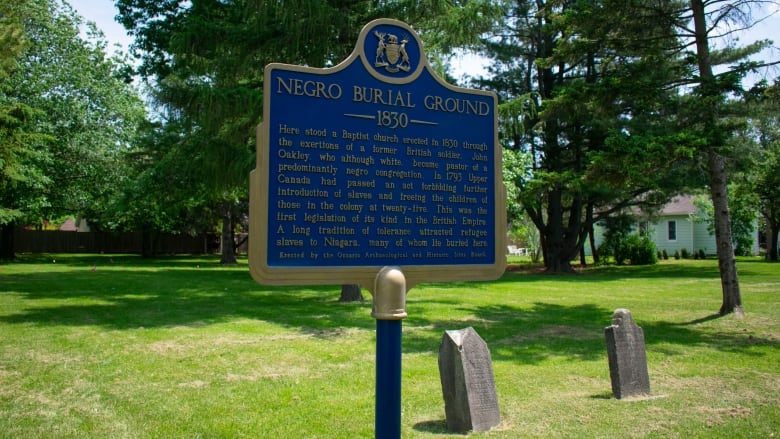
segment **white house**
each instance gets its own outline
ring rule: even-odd
[[[649,222],[645,222],[639,225],[648,231],[659,252],[666,250],[667,254],[671,255],[684,249],[690,254],[701,250],[707,255],[713,255],[717,253],[714,233],[708,232],[708,223],[701,221],[696,221],[697,217],[701,217],[701,213],[693,202],[694,196],[682,195],[674,198],[661,209]],[[598,225],[594,226],[596,246],[600,245],[603,240],[603,228]],[[758,231],[756,227],[752,253],[758,255]],[[586,245],[587,253],[591,250]]]
[[[715,236],[709,232],[707,223],[695,220],[697,209],[693,202],[693,196],[678,196],[663,207],[659,213],[656,222],[648,224],[648,229],[651,233],[651,237],[654,241],[658,251],[666,250],[668,254],[685,249],[691,254],[702,249],[706,255],[717,254]]]

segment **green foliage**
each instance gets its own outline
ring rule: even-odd
[[[734,143],[747,153],[741,157],[743,165],[736,176],[741,188],[752,193],[751,201],[755,203],[768,232],[767,241],[768,246],[766,256],[770,260],[777,260],[778,251],[777,247],[778,233],[780,229],[780,193],[777,189],[780,185],[780,82],[776,81],[772,86],[762,82],[753,87],[745,97],[745,103],[748,111],[747,124]]]
[[[51,159],[51,155],[45,148],[51,137],[30,130],[35,121],[41,118],[41,112],[23,103],[8,103],[0,107],[0,225],[10,225],[27,217],[33,212],[40,211],[48,207],[49,203],[43,193],[51,180],[44,172],[45,166]]]
[[[758,201],[756,194],[743,185],[733,183],[729,186],[728,201],[729,199],[731,233],[735,255],[745,256],[751,255],[756,231],[758,210],[756,208]],[[709,197],[702,195],[694,197],[694,204],[699,210],[695,217],[695,221],[707,223],[708,230],[711,234],[715,234],[714,221],[714,209]]]
[[[333,0],[297,0],[280,3],[255,0],[181,3],[177,1],[135,0],[118,0],[119,20],[136,39],[134,47],[143,60],[138,72],[155,84],[153,95],[168,120],[175,122],[185,140],[177,145],[188,159],[189,172],[197,174],[215,202],[231,199],[237,190],[244,192],[239,198],[245,198],[247,175],[254,166],[255,127],[262,117],[263,68],[269,63],[278,62],[315,67],[330,67],[342,61],[351,51],[362,26],[371,19],[383,16],[414,19],[439,12],[446,2],[433,0],[424,2],[394,1],[373,5],[367,1],[349,2]]]
[[[632,265],[648,265],[655,264],[657,261],[655,244],[649,237],[640,235],[635,233],[630,235],[625,239],[619,243],[615,250],[614,257],[616,262],[620,265],[628,261]]]
[[[523,183],[529,179],[531,174],[531,156],[523,151],[508,149],[504,149],[502,156],[502,177],[506,190],[507,217],[511,224],[524,216],[523,206],[521,202],[522,198],[522,189]]]
[[[0,5],[0,86],[5,85],[12,72],[16,70],[19,57],[24,49],[27,42],[24,36],[22,17],[16,7],[12,7],[10,3],[5,2]]]
[[[612,256],[616,264],[621,265],[629,262],[633,265],[646,265],[656,263],[659,257],[656,253],[655,243],[647,236],[640,236],[640,234],[633,232],[633,228],[636,223],[635,219],[630,216],[615,216],[602,221],[605,229],[603,244],[599,248],[599,254],[604,257]]]
[[[25,0],[9,6],[21,27],[9,34],[24,41],[16,53],[16,62],[0,90],[0,141],[3,147],[4,174],[0,182],[1,222],[21,221],[38,222],[45,218],[67,214],[87,216],[96,224],[115,190],[121,185],[123,170],[120,156],[135,134],[135,128],[145,115],[143,105],[135,89],[125,81],[123,60],[106,58],[105,43],[97,30],[92,27],[86,40],[80,37],[81,20],[70,7],[57,0]]]
[[[753,254],[753,246],[755,242],[758,212],[756,208],[758,204],[758,198],[756,194],[743,185],[736,185],[730,186],[729,193],[729,203],[732,234],[735,254],[739,256],[748,256]]]
[[[689,259],[690,255],[688,249],[686,248],[682,248],[681,251],[681,258],[684,259]]]
[[[509,239],[514,243],[518,244],[528,250],[532,262],[537,263],[541,260],[541,252],[540,235],[538,230],[526,214],[512,220],[509,225]]]
[[[193,234],[213,231],[218,218],[210,207],[204,182],[198,179],[199,174],[190,172],[189,166],[183,165],[187,160],[181,143],[187,140],[180,135],[180,128],[172,124],[148,123],[141,129],[133,147],[125,152],[124,161],[128,167],[128,178],[121,191],[112,201],[109,207],[111,222],[107,227],[118,230],[140,230],[154,232],[189,233]]]
[[[141,154],[167,157],[154,170],[156,177],[141,173],[130,189],[150,207],[158,208],[152,223],[171,226],[182,206],[209,208],[199,214],[210,217],[215,209],[221,213],[223,239],[228,239],[235,228],[233,223],[247,212],[239,212],[248,196],[247,178],[255,163],[255,128],[262,119],[264,76],[263,70],[268,63],[277,62],[315,67],[331,67],[342,61],[352,50],[361,29],[371,19],[385,16],[416,21],[422,17],[435,15],[450,4],[443,0],[381,2],[328,0],[297,0],[281,2],[254,0],[181,2],[172,0],[117,0],[118,19],[135,39],[134,49],[141,59],[139,73],[153,85],[152,96],[167,126],[163,130],[178,130],[178,138],[165,137],[171,143],[145,142],[144,148],[163,148],[160,152],[148,150]],[[161,188],[159,180],[167,174],[185,175],[194,185],[175,184],[171,188],[179,193],[172,196],[168,193],[148,194],[139,188]],[[233,263],[229,246],[222,246],[226,263]],[[156,202],[175,197],[174,204]]]
[[[588,235],[593,223],[636,205],[655,206],[664,202],[666,194],[686,184],[689,175],[690,155],[681,148],[668,127],[668,111],[675,104],[676,94],[667,86],[677,78],[685,63],[675,55],[676,39],[673,26],[667,15],[673,13],[668,4],[661,5],[656,9],[644,8],[630,2],[522,2],[494,3],[506,7],[500,20],[486,14],[481,39],[484,48],[481,53],[492,60],[491,77],[473,83],[498,92],[501,104],[500,133],[504,147],[529,154],[532,172],[515,183],[520,190],[519,202],[540,231],[545,248],[545,263],[549,271],[565,271]]]
[[[9,225],[23,218],[31,210],[40,209],[48,203],[40,194],[49,180],[42,170],[45,163],[50,158],[44,147],[49,138],[38,133],[33,127],[34,122],[41,117],[42,113],[14,96],[13,84],[10,80],[15,76],[19,67],[19,62],[29,44],[25,36],[22,9],[24,3],[13,5],[5,2],[0,5],[0,225]]]
[[[624,261],[618,261],[616,255],[621,244],[630,235],[635,222],[633,217],[625,215],[620,215],[607,218],[601,221],[604,228],[604,234],[603,241],[598,251],[601,256],[611,256],[615,257],[617,263],[620,264]]]

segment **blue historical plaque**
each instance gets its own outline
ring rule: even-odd
[[[252,175],[250,197],[250,265],[254,277],[263,284],[327,284],[364,283],[372,278],[382,266],[400,266],[407,275],[407,282],[492,279],[501,275],[505,266],[505,198],[501,175],[501,152],[497,140],[496,94],[454,87],[437,77],[426,60],[420,40],[408,24],[384,18],[365,25],[352,56],[333,68],[321,69],[281,64],[267,65],[264,78],[264,121],[258,128],[257,167]]]

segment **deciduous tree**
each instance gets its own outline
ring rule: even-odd
[[[14,225],[27,214],[29,209],[45,204],[45,200],[41,195],[41,189],[48,181],[41,171],[42,165],[47,158],[43,146],[48,139],[30,130],[32,123],[40,113],[26,103],[14,98],[10,80],[19,68],[19,61],[29,43],[25,37],[21,4],[2,3],[0,7],[0,206],[0,259],[14,259]]]
[[[741,137],[741,142],[752,146],[752,154],[743,179],[746,185],[750,186],[758,199],[757,205],[765,227],[766,245],[766,260],[776,262],[778,259],[778,235],[780,231],[780,175],[780,82],[776,81],[771,87],[763,82],[754,86],[746,96],[748,123]]]
[[[108,58],[105,51],[106,44],[92,24],[85,40],[79,35],[84,24],[68,5],[58,0],[24,0],[13,4],[3,3],[12,13],[3,17],[16,17],[18,25],[7,28],[12,35],[16,32],[25,42],[21,49],[4,48],[4,53],[15,53],[15,69],[4,78],[0,98],[4,109],[15,109],[3,113],[3,155],[13,158],[14,166],[3,167],[7,177],[0,186],[0,197],[3,201],[3,227],[7,231],[20,221],[33,222],[65,214],[79,214],[97,220],[114,190],[122,172],[121,151],[135,135],[135,128],[145,115],[144,108],[136,90],[128,83],[123,59]],[[4,256],[13,257],[13,248],[3,244]]]

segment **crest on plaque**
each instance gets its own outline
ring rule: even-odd
[[[388,72],[395,73],[399,71],[409,72],[411,68],[411,64],[409,56],[406,51],[406,45],[409,41],[408,37],[404,36],[399,42],[399,36],[392,34],[379,32],[375,30],[374,33],[377,39],[377,46],[374,67],[384,67]]]
[[[324,68],[274,63],[264,66],[263,118],[256,135],[256,167],[250,178],[250,267],[254,280],[267,285],[339,285],[346,280],[375,289],[378,273],[384,266],[402,269],[406,290],[421,282],[498,279],[504,273],[506,264],[504,236],[506,217],[504,190],[501,176],[501,152],[497,137],[497,96],[492,92],[459,88],[440,78],[429,64],[419,36],[407,23],[385,17],[371,21],[361,29],[352,52],[340,63]],[[439,182],[439,170],[451,164],[458,168],[454,178],[471,177],[476,185],[466,186]],[[442,223],[426,199],[438,205],[469,204],[460,212]],[[358,214],[375,210],[379,197],[397,201],[385,218]],[[458,152],[434,155],[440,139],[455,139],[447,143]],[[389,156],[383,161],[363,150],[368,147]],[[459,236],[457,240],[440,240],[433,236]],[[443,247],[435,252],[422,252],[422,247]],[[420,156],[431,158],[417,167]],[[479,221],[471,220],[473,205]],[[350,174],[349,180],[334,177]],[[301,153],[295,145],[309,149]],[[468,152],[473,147],[479,154]]]

